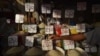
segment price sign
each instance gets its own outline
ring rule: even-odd
[[[24,15],[20,14],[16,14],[15,17],[15,23],[23,23],[24,21]]]
[[[33,12],[34,10],[34,3],[25,3],[25,11],[28,12]]]
[[[61,36],[69,35],[69,28],[65,27],[61,28]]]
[[[61,18],[61,11],[59,10],[53,10],[53,18]]]
[[[18,37],[16,36],[9,36],[8,39],[8,45],[11,46],[18,46]]]
[[[36,33],[37,31],[37,25],[33,24],[29,24],[28,27],[28,32],[31,33]]]
[[[51,50],[53,50],[53,44],[52,40],[42,40],[42,49],[46,51]]]
[[[74,10],[65,10],[65,18],[74,18]]]
[[[74,41],[70,40],[63,40],[64,46],[65,51],[66,50],[70,49],[74,49],[75,47]]]
[[[43,14],[50,14],[51,12],[51,5],[49,4],[44,4],[41,6],[41,10]]]
[[[49,26],[45,26],[45,34],[53,34],[54,32],[54,26],[52,25],[47,25]]]
[[[34,37],[32,36],[26,36],[25,42],[25,46],[32,47],[34,43]]]
[[[86,28],[84,23],[82,24],[76,24],[77,32],[83,33],[84,31],[85,33],[85,28]]]
[[[86,10],[87,3],[85,2],[78,2],[77,5],[77,9],[78,11],[82,11]]]

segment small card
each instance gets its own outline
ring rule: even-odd
[[[28,32],[31,33],[36,33],[37,31],[37,25],[35,24],[29,24],[28,27]]]
[[[82,24],[76,24],[77,32],[78,32],[82,33],[86,31],[86,29],[84,28],[86,28],[84,23]]]
[[[16,14],[15,17],[15,23],[24,23],[24,15],[20,14]]]
[[[16,36],[9,36],[8,39],[8,46],[18,46],[18,37]]]
[[[77,9],[78,11],[82,11],[86,10],[87,4],[86,2],[77,2]]]
[[[45,14],[50,14],[51,12],[51,5],[49,4],[42,4],[41,9],[42,13]]]
[[[66,50],[70,49],[74,49],[75,47],[74,41],[70,40],[63,40],[64,46],[65,51]]]
[[[54,32],[54,26],[52,25],[47,25],[49,26],[45,26],[45,34],[53,34]]]
[[[61,30],[61,36],[64,36],[69,35],[69,28],[65,27],[62,27]]]
[[[53,10],[53,18],[61,18],[61,10]]]
[[[32,47],[34,43],[34,37],[32,36],[26,36],[25,42],[25,46]]]
[[[52,40],[42,40],[42,49],[46,51],[51,50],[53,50],[53,44]]]
[[[65,10],[65,18],[74,18],[74,10],[70,9],[72,10]]]
[[[34,10],[34,3],[25,3],[25,11],[28,12],[33,12]]]

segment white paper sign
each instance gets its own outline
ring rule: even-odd
[[[33,12],[34,10],[34,3],[25,3],[25,11],[28,12]]]
[[[36,33],[37,31],[37,25],[33,24],[29,24],[28,27],[28,32],[31,33]]]
[[[54,32],[54,26],[52,25],[47,25],[49,26],[45,26],[45,34],[53,34]]]
[[[84,23],[82,24],[76,24],[77,32],[83,33],[83,31],[84,33],[86,29],[84,28],[86,28]]]
[[[46,51],[51,50],[53,50],[53,44],[52,40],[42,40],[42,49]]]
[[[65,18],[74,18],[74,10],[65,10]]]
[[[16,36],[9,36],[8,39],[8,46],[18,46],[18,37]]]
[[[59,10],[53,10],[53,18],[61,18],[61,11]]]
[[[49,4],[44,4],[41,6],[41,10],[43,14],[50,14],[51,12],[51,5]]]
[[[24,21],[24,15],[20,14],[16,14],[15,17],[15,23],[23,23]]]
[[[92,13],[100,13],[100,4],[95,4],[93,5],[92,6]]]
[[[32,36],[26,36],[25,42],[25,46],[32,47],[34,43],[34,37]]]
[[[65,27],[64,27],[62,28],[61,29],[61,36],[64,36],[69,35],[69,28]]]
[[[78,11],[82,11],[86,10],[87,3],[85,2],[77,2],[77,9]]]
[[[74,41],[70,40],[63,40],[64,46],[65,51],[66,50],[70,49],[74,49],[75,47]]]

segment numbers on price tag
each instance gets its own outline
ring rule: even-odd
[[[48,25],[50,26],[45,26],[45,34],[53,34],[54,32],[54,26],[52,25]]]
[[[42,49],[46,51],[51,50],[53,50],[53,44],[52,40],[42,40]]]
[[[36,33],[37,31],[37,25],[33,24],[29,24],[28,27],[28,32],[31,33]]]
[[[34,43],[34,37],[32,36],[26,36],[25,42],[25,46],[32,47]]]
[[[16,14],[15,17],[15,23],[23,23],[24,21],[24,15],[20,14]]]
[[[61,36],[64,36],[69,35],[69,28],[65,27],[64,27],[62,28],[61,29]]]
[[[61,18],[61,11],[59,10],[53,10],[53,18]]]
[[[50,14],[51,12],[51,5],[49,4],[44,4],[41,6],[41,10],[43,14]]]
[[[25,3],[25,11],[28,12],[33,12],[34,10],[34,3]]]
[[[18,46],[18,37],[16,36],[9,36],[8,39],[8,46]]]
[[[74,18],[74,10],[70,9],[72,10],[65,10],[65,18]]]
[[[74,41],[70,40],[63,40],[64,46],[65,51],[66,50],[70,49],[74,49],[75,47]]]

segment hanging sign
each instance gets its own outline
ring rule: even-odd
[[[59,10],[53,10],[53,18],[61,18],[61,11]]]
[[[28,12],[33,12],[34,10],[34,3],[25,3],[25,11]]]
[[[15,23],[24,23],[24,15],[20,14],[16,14],[15,17]]]
[[[16,36],[9,36],[8,39],[8,46],[18,46],[18,37]]]
[[[28,24],[28,32],[31,33],[36,33],[37,31],[37,25],[35,24]]]
[[[95,4],[93,5],[92,6],[92,13],[100,13],[100,4]]]
[[[70,40],[63,40],[64,46],[65,51],[66,50],[70,49],[74,49],[75,47],[74,41]]]
[[[53,44],[52,40],[48,39],[44,40],[42,40],[42,49],[46,51],[51,50],[53,50]]]
[[[86,28],[84,23],[80,24],[76,24],[77,32],[82,33],[86,31],[86,29],[84,28]]]
[[[61,30],[61,36],[64,36],[69,35],[69,28],[67,27],[62,27]]]
[[[86,10],[87,4],[87,2],[77,2],[77,9],[78,11],[82,11]]]
[[[54,26],[52,25],[47,25],[49,26],[45,26],[45,34],[53,34],[54,32]]]
[[[65,10],[65,18],[74,18],[74,10]]]
[[[51,12],[51,5],[49,4],[42,4],[41,9],[42,13],[45,14],[50,14]]]
[[[34,37],[32,36],[26,36],[25,42],[25,46],[32,47],[34,43]]]

